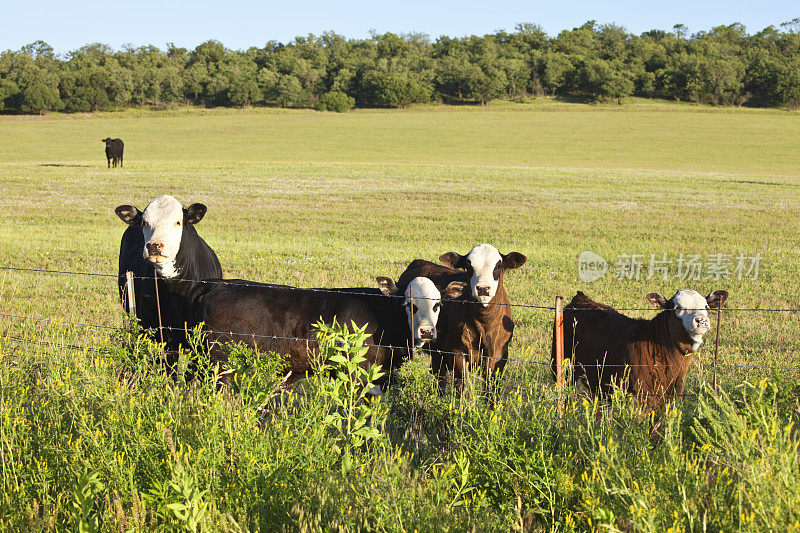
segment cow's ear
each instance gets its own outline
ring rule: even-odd
[[[659,293],[649,293],[646,297],[650,304],[656,308],[665,309],[670,309],[669,301],[662,295]]]
[[[515,269],[521,267],[527,260],[526,256],[520,253],[516,252],[512,252],[506,255],[501,255],[503,262],[503,267],[506,269]]]
[[[194,203],[184,210],[185,214],[186,222],[190,224],[196,224],[200,222],[203,218],[206,213],[207,208],[204,204],[198,203]]]
[[[399,291],[394,280],[388,277],[378,276],[376,278],[379,288],[384,295],[390,295],[397,294]]]
[[[724,303],[727,299],[729,294],[728,291],[722,290],[715,290],[710,293],[706,298],[707,303],[709,308],[713,309],[720,308]]]
[[[141,221],[142,213],[135,206],[129,205],[121,205],[116,208],[115,212],[120,219],[127,224],[132,225],[138,225]]]
[[[467,284],[466,282],[456,281],[451,281],[448,285],[441,293],[443,299],[457,299],[462,295],[463,291]]]
[[[444,265],[454,269],[466,269],[466,257],[454,252],[448,252],[443,254],[439,257],[439,261]]]

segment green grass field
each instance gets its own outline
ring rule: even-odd
[[[186,204],[203,201],[210,209],[197,230],[218,253],[226,276],[303,286],[372,286],[376,275],[398,276],[413,258],[435,260],[445,251],[465,253],[476,244],[490,241],[503,253],[514,250],[529,257],[523,268],[507,273],[506,286],[513,303],[549,306],[557,294],[569,297],[578,289],[610,305],[645,308],[645,294],[655,291],[671,296],[678,288],[729,290],[729,308],[799,308],[797,224],[800,208],[800,114],[791,111],[726,109],[634,100],[624,106],[596,106],[539,100],[525,104],[504,103],[478,108],[427,107],[403,111],[361,110],[345,114],[266,109],[145,111],[88,115],[0,118],[0,265],[116,274],[118,243],[124,228],[112,209],[127,202],[142,208],[156,195],[170,193]],[[114,279],[1,271],[0,313],[114,326],[123,324]],[[745,366],[798,365],[798,313],[725,312],[718,353],[722,364]],[[592,516],[589,504],[572,508],[573,494],[540,515],[546,504],[521,490],[488,502],[482,528],[515,528],[516,495],[521,497],[520,520],[535,528],[588,529],[606,524],[656,530],[674,524],[666,509],[643,522],[608,495],[610,517]],[[668,280],[645,280],[647,263],[641,280],[614,280],[614,264],[619,254],[665,254],[675,261],[680,254],[762,255],[757,279],[677,280],[674,263]],[[528,382],[527,396],[549,394],[549,378],[532,362],[548,359],[551,311],[519,307],[507,383]],[[420,470],[394,472],[391,479],[427,494],[430,464],[452,464],[453,452],[464,447],[455,430],[441,455],[418,433],[410,448],[421,449]],[[767,376],[782,385],[796,381],[798,369],[724,368],[719,374],[726,389]],[[607,258],[612,269],[602,280],[587,284],[579,281],[576,258],[585,249]],[[336,493],[353,507],[348,527],[399,529],[395,524],[377,527],[365,500]],[[698,392],[708,377],[715,339],[710,334],[691,375],[690,392]],[[106,169],[102,137],[121,137],[125,142],[125,169]],[[274,515],[244,504],[235,521],[252,529],[271,529],[263,517]],[[20,527],[31,502],[0,511],[1,525]],[[9,333],[55,334],[9,318],[0,318],[0,328]],[[280,504],[274,506],[287,528],[314,527]],[[142,491],[148,475],[139,469],[113,487]],[[475,523],[480,517],[450,507],[453,529]],[[593,446],[583,439],[593,424],[572,427],[571,444]],[[232,512],[222,489],[211,481],[217,511]],[[333,492],[303,512],[326,516]],[[589,460],[567,485],[579,493],[581,472],[593,472]],[[749,529],[739,520],[713,522],[723,529]],[[420,514],[405,529],[425,529],[426,515]],[[3,358],[19,352],[12,341],[5,341]],[[682,528],[702,523],[702,513],[687,518]],[[767,517],[752,525],[782,529]],[[398,517],[411,512],[395,499]],[[416,365],[414,377],[424,381],[424,368]],[[413,424],[426,417],[418,404]],[[489,482],[470,494],[494,490]],[[612,423],[602,429],[617,437]],[[4,450],[3,464],[15,456]],[[54,510],[58,521],[70,515]],[[402,393],[394,406],[409,401]],[[788,429],[787,443],[798,442]]]

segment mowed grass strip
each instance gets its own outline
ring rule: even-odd
[[[406,111],[361,111],[344,115],[286,110],[185,110],[163,114],[131,112],[88,116],[8,117],[0,118],[0,241],[5,265],[116,273],[119,239],[125,227],[112,212],[118,204],[132,203],[142,208],[157,194],[170,193],[186,204],[197,201],[210,207],[198,230],[219,254],[226,276],[303,286],[373,286],[376,275],[398,276],[408,262],[417,257],[434,260],[445,251],[467,252],[475,243],[492,242],[504,253],[514,250],[528,255],[528,264],[505,279],[513,303],[547,306],[560,294],[569,298],[578,288],[603,302],[624,307],[646,307],[645,294],[656,290],[670,297],[678,288],[728,289],[730,307],[793,308],[800,306],[797,271],[800,258],[795,237],[800,201],[798,114],[641,103],[637,106],[510,105],[456,109],[429,108]],[[3,313],[62,317],[112,326],[121,322],[115,280],[6,272],[0,302]],[[732,364],[786,364],[797,359],[797,314],[740,312],[724,316],[722,361]],[[650,254],[666,254],[676,262],[679,254],[763,255],[757,280],[680,280],[674,263],[668,280],[646,279]],[[546,310],[519,307],[512,358],[544,360],[548,357],[551,314]],[[583,250],[593,250],[609,260],[610,270],[604,279],[587,285],[578,279],[576,257]],[[619,254],[642,254],[645,263],[640,280],[614,280],[615,261]],[[100,138],[121,136],[126,142],[125,169],[107,170]],[[704,352],[711,353],[711,334]]]

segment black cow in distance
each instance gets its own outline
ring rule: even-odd
[[[123,158],[124,144],[122,140],[118,138],[112,139],[107,137],[101,141],[106,143],[106,147],[105,151],[108,163],[108,168],[114,167],[123,166]]]

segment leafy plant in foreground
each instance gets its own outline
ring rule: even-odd
[[[95,506],[94,495],[101,491],[102,487],[98,473],[86,473],[77,479],[73,492],[73,506],[75,510],[75,516],[76,520],[75,529],[78,533],[93,533],[99,530],[98,523],[98,517],[94,508]]]
[[[386,438],[374,425],[384,422],[385,414],[378,401],[368,400],[367,396],[377,380],[385,374],[379,370],[378,365],[363,366],[367,361],[365,355],[369,348],[363,345],[369,334],[365,333],[366,324],[360,328],[353,323],[351,329],[346,325],[338,325],[335,319],[330,326],[320,320],[314,326],[319,344],[319,353],[322,363],[318,371],[319,376],[332,373],[334,378],[322,380],[322,394],[331,400],[336,410],[324,417],[324,424],[339,436],[340,445],[335,446],[337,451],[342,453],[342,473],[346,474],[352,466],[352,458],[351,449],[372,441],[379,441]]]

